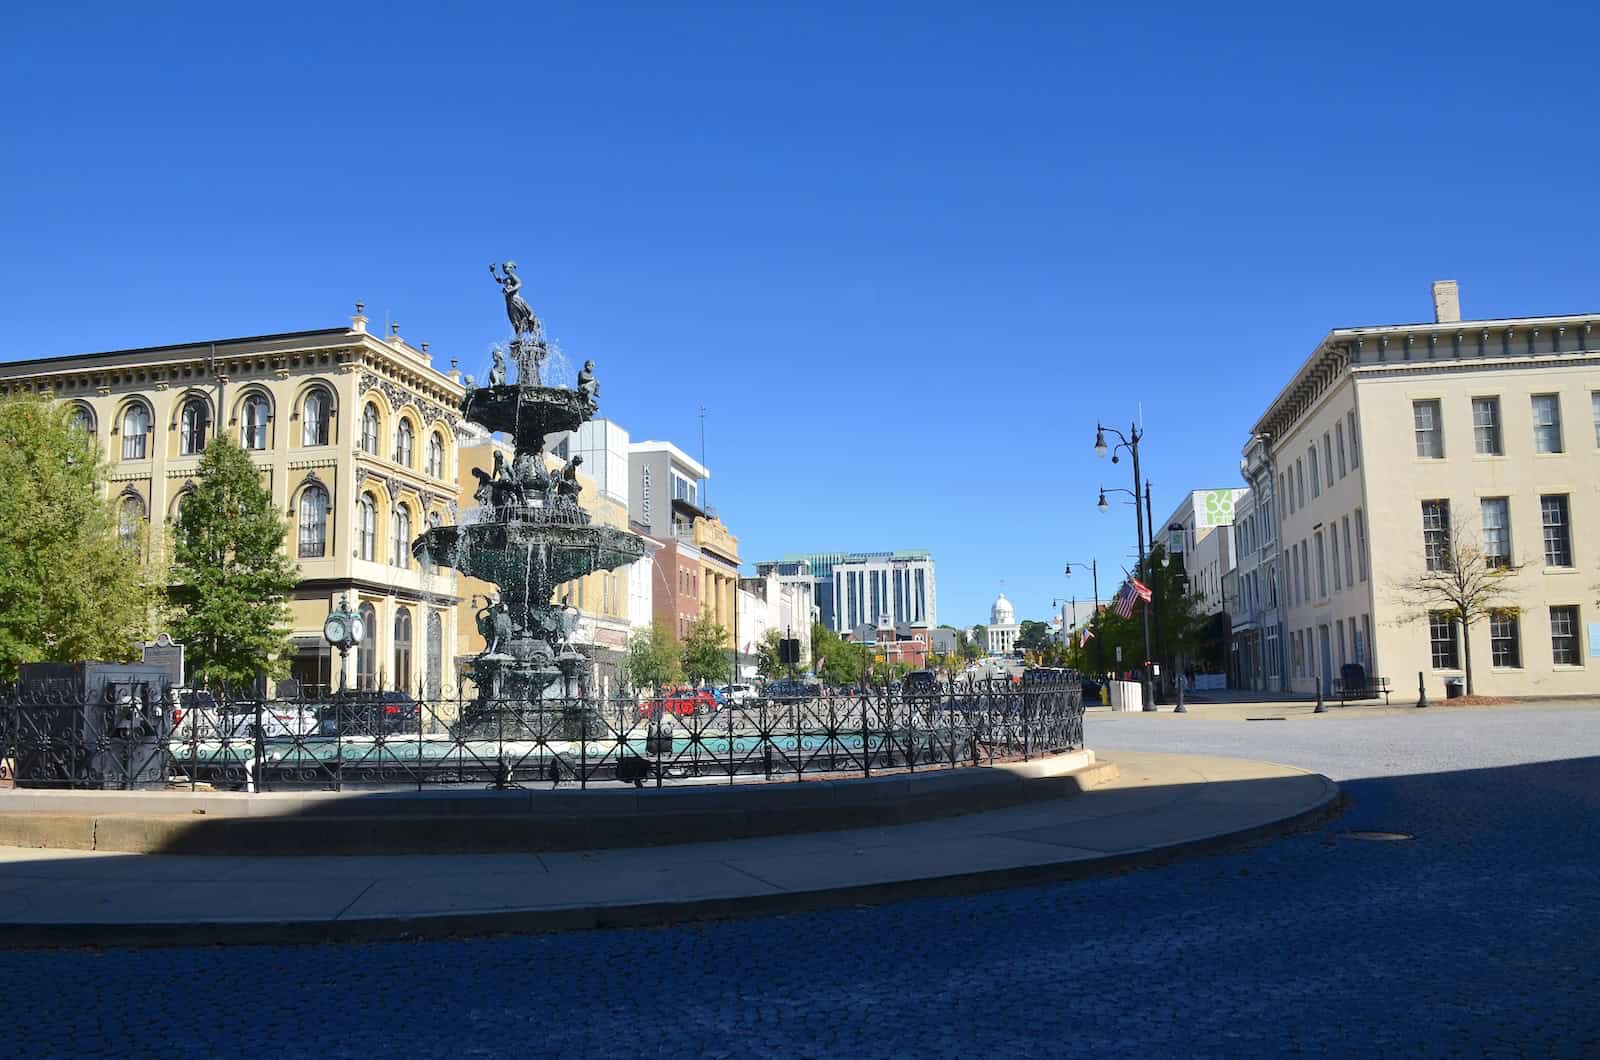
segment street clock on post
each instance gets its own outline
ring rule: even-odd
[[[341,653],[341,689],[344,685],[347,668],[347,656],[350,649],[364,640],[367,633],[363,619],[359,614],[350,610],[347,597],[342,596],[336,609],[330,612],[324,624],[323,633],[328,643]]]

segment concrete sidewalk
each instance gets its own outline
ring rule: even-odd
[[[1338,789],[1328,778],[1289,767],[1231,758],[1123,752],[1114,756],[1120,779],[1075,797],[911,825],[669,846],[565,853],[335,857],[205,857],[0,848],[0,939],[15,945],[316,941],[646,925],[798,910],[1066,878],[1142,864],[1275,833],[1319,817],[1337,805]]]

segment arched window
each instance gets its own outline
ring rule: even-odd
[[[429,574],[436,574],[438,570],[437,565],[429,551],[425,548],[421,558],[421,564],[424,571]],[[439,512],[429,512],[426,517],[426,525],[428,529],[437,528],[441,523]]]
[[[395,462],[407,467],[411,467],[413,458],[414,431],[409,420],[402,418],[398,422],[394,458]]]
[[[187,540],[183,530],[183,513],[186,505],[193,494],[192,489],[186,489],[175,498],[171,511],[172,536],[175,543],[182,544]]]
[[[425,693],[428,698],[437,700],[442,691],[442,663],[443,647],[442,618],[437,610],[429,610],[427,617],[426,642],[426,682]]]
[[[96,426],[93,411],[89,406],[82,404],[73,404],[70,420],[71,425],[91,435],[95,434]]]
[[[204,399],[194,397],[188,399],[183,403],[180,416],[180,455],[192,455],[200,453],[205,446],[209,421],[209,410]]]
[[[430,432],[427,448],[426,459],[426,473],[435,478],[442,478],[444,465],[443,456],[443,442],[438,432]]]
[[[374,403],[368,402],[363,409],[361,424],[361,449],[372,455],[378,455],[380,434],[378,409]]]
[[[312,484],[301,493],[299,509],[299,557],[319,558],[325,555],[326,550],[329,501],[327,492],[320,485]]]
[[[122,546],[133,551],[139,551],[140,525],[145,518],[146,513],[142,499],[127,494],[122,500],[119,509],[118,537]]]
[[[148,440],[151,424],[149,408],[141,403],[129,405],[122,416],[122,459],[127,460],[141,460],[148,458]]]
[[[329,444],[332,407],[332,396],[326,389],[319,387],[309,391],[304,400],[302,410],[302,446],[321,446]]]
[[[402,568],[408,568],[410,564],[411,521],[409,509],[402,505],[396,505],[392,518],[393,541],[392,540],[390,561],[391,565]]]
[[[251,393],[245,400],[242,408],[241,441],[242,447],[248,450],[263,450],[267,448],[267,440],[268,422],[270,418],[270,405],[266,396],[260,393]]]
[[[356,518],[357,553],[358,558],[370,561],[375,559],[376,504],[371,494],[363,493],[358,500]]]
[[[360,689],[370,690],[376,688],[376,614],[372,603],[362,603],[358,609],[364,629],[364,636],[357,646],[357,684]]]
[[[412,685],[411,674],[413,627],[411,611],[403,607],[397,610],[395,621],[393,658],[394,664],[393,677],[395,689],[405,690]]]

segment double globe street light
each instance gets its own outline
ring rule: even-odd
[[[1109,453],[1113,463],[1119,462],[1119,451],[1125,449],[1130,453],[1134,482],[1132,491],[1116,488],[1100,487],[1097,507],[1102,514],[1108,512],[1107,492],[1127,493],[1132,497],[1136,516],[1136,540],[1139,571],[1147,575],[1146,563],[1144,517],[1140,502],[1142,489],[1139,449],[1143,434],[1136,423],[1130,425],[1130,432],[1125,436],[1120,430],[1097,423],[1097,433],[1093,448],[1097,456],[1104,457]],[[1145,712],[1154,712],[1158,709],[1153,700],[1150,669],[1151,655],[1150,609],[1148,605],[1142,609],[1143,620],[1144,662],[1141,668],[1142,708]],[[1105,435],[1108,430],[1118,440],[1114,446],[1108,446]]]

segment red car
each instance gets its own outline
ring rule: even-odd
[[[715,712],[718,705],[715,699],[707,690],[680,688],[670,692],[665,696],[648,700],[639,706],[640,717],[654,717],[661,713],[682,717],[691,716],[697,713],[704,714]]]

